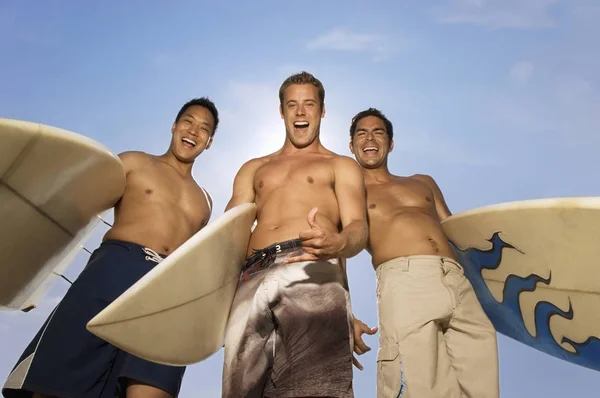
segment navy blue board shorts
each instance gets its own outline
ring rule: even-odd
[[[4,397],[32,397],[32,392],[64,398],[75,398],[124,397],[128,381],[132,380],[159,388],[175,396],[179,394],[185,367],[166,366],[141,359],[123,351],[92,334],[85,328],[88,322],[149,271],[164,257],[139,245],[121,241],[110,240],[104,242],[93,253],[84,269],[25,350],[9,376],[2,390]]]

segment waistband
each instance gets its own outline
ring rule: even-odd
[[[278,255],[286,254],[297,251],[302,250],[302,243],[300,239],[294,239],[276,243],[262,249],[253,249],[253,253],[247,257],[246,261],[242,269],[242,274],[239,278],[246,280],[253,274],[271,265],[276,260]]]
[[[452,258],[444,256],[428,255],[412,255],[410,256],[406,256],[394,258],[380,264],[376,269],[376,275],[378,276],[386,268],[393,266],[400,266],[408,269],[409,265],[429,266],[444,266],[444,264],[451,265],[458,267],[462,272],[463,268],[459,262]]]
[[[158,253],[152,249],[143,246],[139,244],[127,241],[112,239],[109,239],[102,241],[100,247],[103,247],[113,245],[119,245],[131,250],[141,250],[145,255],[146,260],[154,262],[158,264],[168,256],[164,254]]]

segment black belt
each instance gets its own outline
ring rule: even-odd
[[[299,239],[295,239],[274,244],[263,249],[258,250],[254,249],[252,255],[247,258],[245,263],[242,269],[242,273],[251,267],[259,263],[263,262],[267,263],[274,259],[277,254],[293,251],[301,249],[302,245],[302,241]]]

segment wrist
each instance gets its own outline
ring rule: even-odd
[[[348,246],[348,240],[347,236],[343,233],[339,233],[341,234],[338,234],[338,249],[337,253],[342,257],[345,257],[341,255],[344,254]]]

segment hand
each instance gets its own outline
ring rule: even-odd
[[[367,333],[365,334],[374,335],[378,331],[378,327],[369,328],[366,324],[359,320],[353,317],[354,332],[354,352],[359,355],[362,355],[372,349],[366,345],[362,338],[362,334]],[[360,363],[353,354],[353,363],[356,367],[362,371],[364,366]]]
[[[284,261],[287,263],[309,261],[324,260],[338,257],[338,255],[343,249],[345,243],[342,235],[338,233],[332,232],[322,227],[316,220],[316,215],[319,208],[313,208],[309,213],[307,219],[309,225],[309,229],[300,232],[299,237],[302,242],[302,249],[306,252],[301,255],[293,257],[289,257]]]

